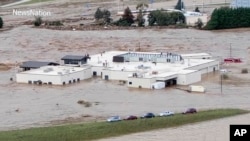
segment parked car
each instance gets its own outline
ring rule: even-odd
[[[109,118],[108,117],[107,122],[112,122],[121,121],[121,118],[118,116],[113,116]]]
[[[194,108],[190,108],[188,109],[184,112],[181,114],[190,114],[197,113],[197,110]]]
[[[166,111],[158,114],[160,115],[158,116],[162,116],[160,117],[165,116],[173,116],[174,114],[175,113],[170,111]]]
[[[144,114],[141,118],[152,118],[156,116],[152,113],[148,113]]]
[[[131,115],[127,117],[123,120],[134,120],[138,119],[138,117],[133,115]]]

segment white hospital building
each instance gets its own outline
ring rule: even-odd
[[[72,56],[64,57],[64,64],[60,66],[44,66],[26,71],[20,72],[16,74],[16,79],[18,83],[43,84],[63,85],[73,83],[93,77],[101,77],[105,80],[116,80],[126,82],[128,87],[153,89],[159,86],[155,84],[164,84],[164,88],[170,85],[189,85],[201,81],[201,75],[219,70],[219,61],[212,59],[212,56],[206,53],[190,54],[178,54],[167,52],[162,52],[158,53],[152,52],[143,52],[121,51],[110,51],[88,56],[76,57]],[[71,61],[67,60],[71,58]]]

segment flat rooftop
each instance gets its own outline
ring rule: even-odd
[[[171,71],[179,71],[181,70],[190,68],[194,66],[203,64],[215,61],[216,60],[204,59],[184,59],[184,61],[182,62],[178,62],[172,63],[168,62],[164,63],[155,63],[157,64],[150,62],[123,62],[121,63],[113,62],[113,56],[116,56],[122,54],[128,53],[129,52],[121,51],[109,51],[111,52],[106,52],[101,54],[91,55],[91,60],[88,61],[88,64],[94,66],[103,66],[103,63],[108,63],[108,67],[107,68],[111,70],[121,70],[121,69],[129,71],[142,70],[149,70],[162,72]],[[144,52],[140,52],[138,53],[149,54],[158,54],[160,53]],[[193,54],[186,54],[186,56],[190,56]],[[196,56],[198,55],[194,54],[192,55]],[[204,55],[203,53],[199,55]]]
[[[144,78],[159,77],[163,77],[172,76],[176,74],[184,74],[191,73],[197,71],[191,69],[192,67],[212,62],[216,61],[217,60],[207,59],[185,59],[185,57],[193,57],[191,56],[197,57],[207,55],[205,56],[210,55],[206,53],[190,54],[180,54],[184,56],[185,56],[183,61],[171,63],[172,62],[155,63],[149,62],[151,61],[145,62],[113,62],[113,56],[115,56],[125,54],[129,52],[127,51],[110,51],[101,54],[91,55],[91,60],[87,61],[89,65],[99,67],[103,67],[103,63],[107,63],[107,67],[106,68],[112,71],[126,71],[137,72],[142,74]],[[147,54],[161,54],[158,52],[159,53],[150,52],[132,52],[130,53]],[[156,75],[152,75],[153,70],[154,71],[158,73]]]
[[[45,66],[37,69],[33,69],[28,71],[20,72],[22,74],[27,74],[44,75],[64,75],[71,74],[77,72],[82,71],[90,67],[90,66],[79,67],[65,66]]]

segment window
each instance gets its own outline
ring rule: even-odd
[[[132,85],[132,82],[129,82],[129,85]]]
[[[69,82],[70,85],[72,83],[70,79]]]
[[[31,82],[29,79],[28,84],[32,84],[32,80]]]
[[[107,75],[106,74],[104,78],[106,79],[104,80],[109,80],[109,76]]]
[[[61,83],[64,85],[65,85],[65,82]]]
[[[75,81],[77,80],[73,79],[73,83],[77,82]]]
[[[142,59],[140,56],[139,61],[143,61],[143,57]]]
[[[77,78],[77,81],[80,82],[80,78]]]

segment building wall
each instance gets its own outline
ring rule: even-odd
[[[91,68],[88,68],[88,69],[81,71],[79,71],[65,75],[55,75],[37,74],[21,73],[17,73],[16,76],[16,81],[19,83],[29,83],[29,81],[33,81],[31,82],[34,83],[34,81],[38,81],[38,80],[42,81],[43,85],[45,83],[52,83],[54,85],[63,85],[63,82],[65,82],[65,84],[69,84],[69,82],[70,80],[72,84],[74,79],[76,83],[78,78],[79,79],[82,80],[87,79],[92,77],[91,70]]]
[[[202,21],[204,25],[206,25],[208,21],[208,16],[206,15],[202,15],[204,16],[188,16],[184,17],[186,18],[186,24],[191,26],[195,26],[195,23],[198,21],[199,17]]]
[[[34,81],[38,81],[39,80],[43,82],[43,83],[47,83],[51,82],[53,84],[58,85],[62,85],[61,77],[58,75],[53,75],[55,76],[49,75],[45,75],[33,74],[21,73],[17,73],[16,76],[16,81],[19,83],[29,83],[29,81],[33,81],[31,82],[34,83]]]
[[[94,66],[90,69],[92,70],[91,74],[92,76],[94,71],[95,72],[97,73],[97,76],[101,76],[103,69],[103,67],[101,66]]]
[[[189,85],[193,83],[195,83],[201,81],[201,73],[200,71],[196,71],[191,73],[185,74],[179,74],[177,78],[177,84],[180,85]]]
[[[128,87],[139,88],[139,87],[144,88],[151,89],[151,85],[156,82],[155,78],[141,78],[129,77],[128,80]]]
[[[215,71],[219,70],[219,61],[214,61],[212,62],[211,62],[204,64],[199,65],[188,68],[188,69],[193,70],[199,70],[201,73],[202,74],[213,72],[215,69]]]
[[[120,71],[116,70],[118,71],[112,70],[103,70],[102,80],[103,79],[105,79],[105,76],[108,76],[109,80],[122,80],[126,81],[128,80],[128,76],[134,73],[131,71],[122,71],[118,70]]]
[[[61,83],[62,85],[64,81],[66,83],[64,84],[69,84],[69,82],[70,80],[72,84],[74,80],[77,81],[77,79],[83,80],[88,79],[92,77],[91,68],[87,68],[89,69],[86,69],[82,71],[77,72],[66,75],[61,76]]]

